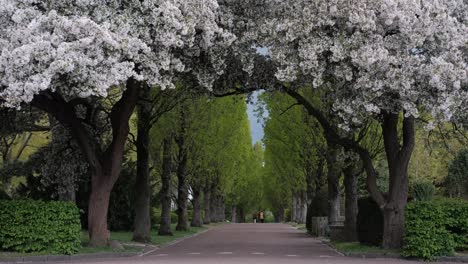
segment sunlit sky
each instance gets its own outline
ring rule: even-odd
[[[255,112],[258,106],[257,105],[257,96],[262,93],[260,92],[254,92],[251,98],[251,102],[247,105],[248,116],[250,121],[250,127],[252,140],[252,144],[254,144],[259,141],[261,141],[264,135],[263,126],[263,119],[259,120]]]

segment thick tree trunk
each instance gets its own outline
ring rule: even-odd
[[[396,249],[401,248],[403,242],[404,228],[404,211],[407,203],[408,195],[408,174],[407,176],[408,165],[413,151],[415,142],[414,121],[414,117],[405,117],[403,120],[403,128],[402,133],[403,143],[401,146],[398,134],[398,126],[399,114],[384,114],[384,120],[382,125],[385,149],[389,168],[389,192],[386,204],[382,207],[383,211],[384,221],[383,239],[382,246],[387,249]]]
[[[92,179],[92,188],[89,200],[88,209],[88,230],[90,238],[90,246],[100,247],[99,246],[107,245],[109,240],[109,231],[107,225],[107,219],[111,188],[106,182],[100,181],[100,179],[107,177],[100,174],[102,172],[94,172]]]
[[[179,148],[178,163],[177,173],[178,183],[177,211],[178,217],[178,222],[176,228],[177,231],[186,231],[189,229],[188,220],[188,214],[187,210],[188,200],[188,193],[187,170],[187,157],[188,153],[186,147],[185,141],[186,131],[186,118],[185,113],[182,109],[180,112],[180,118],[181,126],[180,135],[178,136],[177,143]]]
[[[338,160],[339,148],[335,145],[329,143],[329,150],[327,156],[327,163],[328,173],[327,177],[328,183],[328,214],[329,224],[337,224],[340,220],[340,201],[339,180],[341,172],[341,167]]]
[[[193,217],[191,222],[191,226],[194,227],[201,227],[203,223],[202,216],[201,196],[201,192],[199,188],[195,187],[192,187],[193,191],[193,197],[192,201],[193,207]]]
[[[135,185],[135,217],[134,224],[133,241],[146,243],[151,241],[151,237],[150,233],[151,229],[150,210],[150,194],[149,171],[149,143],[150,123],[151,115],[148,103],[142,103],[138,109],[138,117],[137,126],[138,132],[136,145],[137,153],[137,171]],[[149,89],[142,89],[142,97],[146,99],[149,97]]]
[[[171,184],[172,162],[172,136],[168,135],[164,140],[163,147],[163,170],[161,176],[162,184],[161,191],[161,201],[162,205],[161,214],[161,222],[158,234],[161,235],[172,235],[171,226]]]
[[[356,164],[351,164],[343,169],[344,176],[345,194],[345,222],[344,226],[345,230],[346,240],[351,241],[357,241],[357,225],[358,203],[358,199],[357,186],[358,188],[357,180],[359,175],[355,168],[356,168]]]
[[[204,190],[204,201],[203,205],[204,209],[204,213],[203,224],[210,224],[211,222],[211,189],[210,187],[206,187]]]

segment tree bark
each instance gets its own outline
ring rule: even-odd
[[[182,109],[181,114],[181,130],[177,142],[179,148],[178,163],[177,173],[178,183],[177,211],[178,217],[178,222],[176,228],[177,231],[186,231],[189,229],[188,222],[188,214],[187,210],[188,196],[187,168],[187,151],[185,142],[186,124],[186,119],[184,111]]]
[[[237,216],[237,208],[236,206],[232,206],[231,211],[231,221],[232,223],[236,223],[238,222],[237,219],[238,221]]]
[[[297,222],[297,215],[296,217],[297,211],[297,199],[296,194],[293,193],[292,198],[291,216],[291,222]]]
[[[150,155],[149,150],[150,136],[149,138],[151,114],[150,106],[147,102],[142,102],[138,108],[138,112],[137,128],[138,132],[136,144],[137,156],[137,171],[135,185],[135,217],[134,224],[133,241],[146,243],[151,241],[151,237],[150,233],[151,229],[150,206],[150,194],[149,171],[149,157]],[[149,98],[149,89],[142,89],[142,93],[141,96],[146,99]]]
[[[344,168],[343,172],[344,176],[345,194],[345,222],[344,226],[346,238],[347,241],[357,241],[357,224],[358,204],[357,181],[359,173],[357,172],[355,164],[350,164]]]
[[[328,216],[329,224],[335,224],[339,222],[340,218],[340,201],[339,180],[341,172],[340,164],[338,160],[339,148],[335,145],[329,143],[329,150],[327,156],[327,162],[328,172],[327,176],[328,184]]]
[[[172,162],[172,135],[168,135],[164,140],[163,145],[163,170],[161,176],[162,183],[161,192],[161,200],[162,205],[161,214],[161,222],[158,234],[161,235],[172,235],[171,226],[171,184]]]
[[[78,118],[75,107],[78,105],[84,105],[90,113],[93,110],[86,100],[78,99],[67,101],[57,92],[45,92],[35,96],[32,102],[32,105],[52,115],[62,124],[70,127],[71,134],[76,139],[79,146],[90,167],[92,173],[91,178],[91,191],[88,209],[88,222],[90,241],[90,246],[104,246],[108,244],[109,238],[109,232],[107,226],[107,217],[110,194],[112,189],[120,174],[126,141],[130,130],[129,121],[137,102],[140,84],[135,79],[130,79],[126,85],[126,89],[122,94],[121,98],[112,108],[110,114],[110,122],[112,130],[112,137],[110,143],[102,153],[96,146],[94,138],[88,133],[88,129],[80,118]]]
[[[204,215],[203,224],[210,224],[211,222],[211,188],[208,186],[206,186],[204,190],[204,201],[203,205],[204,209]]]
[[[98,175],[102,172],[94,172],[92,179],[92,188],[89,200],[88,209],[88,231],[91,238],[90,241],[90,245],[97,247],[107,245],[109,238],[109,232],[107,226],[107,219],[109,202],[110,198],[111,188],[105,181],[101,181],[101,179],[105,179],[107,177],[104,175]]]
[[[414,117],[403,117],[403,126],[402,133],[403,143],[401,146],[398,134],[398,127],[399,115],[385,113],[382,125],[385,150],[387,158],[389,170],[389,193],[386,204],[382,207],[383,211],[384,221],[383,240],[382,244],[383,248],[390,249],[401,248],[403,242],[404,228],[404,211],[407,203],[408,195],[408,177],[407,172],[409,163],[414,147],[415,142],[414,121]]]
[[[202,208],[201,203],[201,193],[200,189],[196,187],[192,187],[193,191],[193,197],[192,201],[193,205],[193,217],[191,222],[191,226],[194,227],[201,227],[203,223],[202,216],[202,211],[201,213]]]

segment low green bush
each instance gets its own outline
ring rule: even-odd
[[[53,254],[72,254],[79,251],[81,244],[81,228],[79,211],[75,204],[67,202],[50,202],[27,200],[15,200],[11,201],[0,201],[0,249],[5,251],[26,252],[43,252]]]
[[[150,214],[152,227],[154,230],[158,229],[161,222],[161,210],[162,209],[153,207],[151,210]],[[172,211],[171,214],[171,223],[173,224],[177,223],[178,219],[177,213],[174,211]]]
[[[408,257],[416,257],[431,260],[438,256],[448,255],[452,255],[455,250],[464,250],[468,248],[468,201],[449,199],[442,200],[415,202],[409,203],[406,208],[405,235],[402,255]]]
[[[411,194],[412,198],[416,201],[428,201],[432,200],[436,190],[435,186],[430,182],[424,181],[422,182],[418,182],[413,184]]]

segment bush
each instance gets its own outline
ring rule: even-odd
[[[161,222],[161,210],[162,209],[153,207],[151,210],[151,215],[150,213],[152,227],[154,230],[158,229]],[[172,211],[171,214],[171,224],[173,224],[177,223],[178,219],[177,213],[174,211]]]
[[[432,200],[436,190],[435,186],[430,182],[425,181],[427,182],[419,182],[415,183],[412,187],[412,198],[416,201],[428,201]]]
[[[448,174],[445,180],[445,186],[449,195],[452,197],[464,197],[468,198],[468,149],[463,149],[465,150],[460,151],[457,155],[452,161],[449,166]]]
[[[359,199],[358,204],[357,228],[358,238],[359,242],[366,245],[377,246],[381,246],[383,234],[383,216],[381,211],[378,205],[371,197]]]
[[[44,252],[54,254],[71,254],[75,253],[79,250],[81,241],[81,230],[79,210],[73,203],[65,202],[49,202],[26,200],[16,201],[0,201],[0,249],[10,251],[23,252]]]
[[[402,256],[423,258],[430,260],[437,256],[450,255],[457,249],[464,250],[468,248],[468,202],[460,200],[451,200],[447,199],[443,200],[418,202],[409,203],[406,209],[405,234]]]
[[[0,200],[11,200],[10,196],[4,191],[0,189]]]

